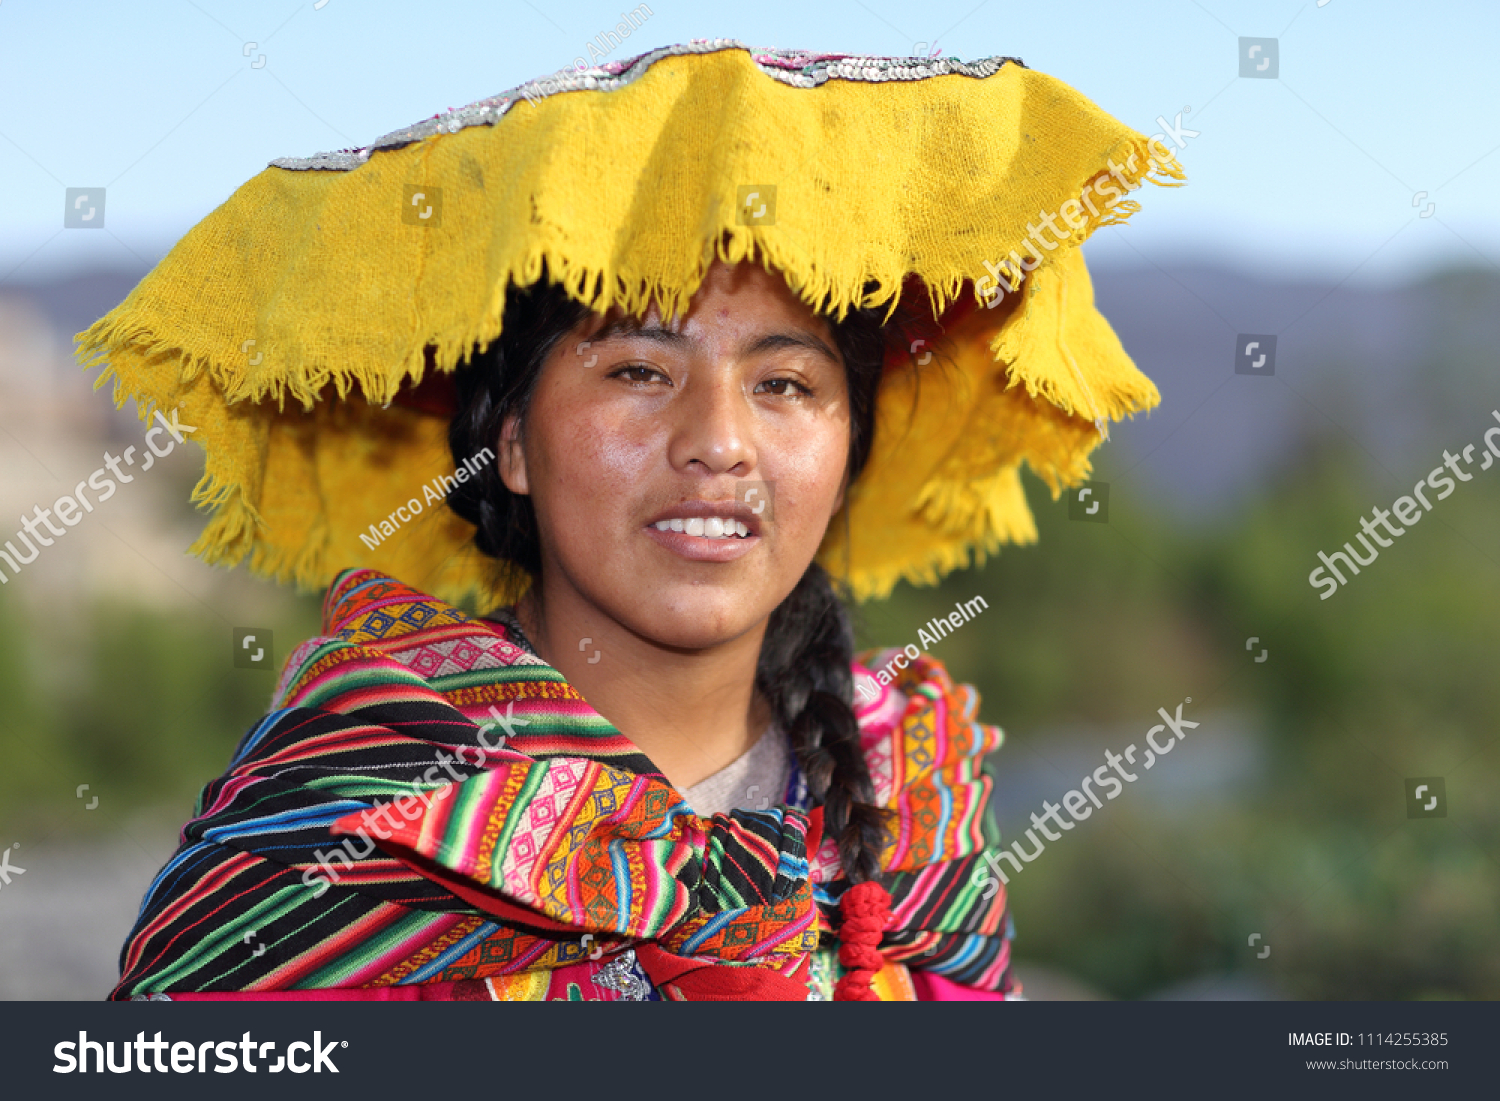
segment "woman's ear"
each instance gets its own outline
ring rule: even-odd
[[[529,495],[529,483],[527,475],[524,450],[520,430],[520,418],[515,414],[510,414],[503,419],[500,436],[497,461],[502,482],[514,495]]]

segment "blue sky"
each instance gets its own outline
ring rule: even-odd
[[[882,55],[910,55],[921,41],[963,58],[1009,54],[1076,87],[1123,121],[1149,134],[1186,107],[1185,124],[1199,131],[1181,152],[1189,186],[1144,192],[1145,208],[1128,226],[1100,231],[1087,247],[1093,263],[1217,262],[1260,274],[1391,282],[1451,263],[1500,268],[1500,223],[1492,180],[1500,164],[1494,51],[1500,39],[1500,5],[1489,3],[1410,4],[1387,0],[1153,0],[1137,3],[932,0],[917,6],[885,0],[761,0],[733,6],[676,0],[647,1],[653,13],[615,57],[697,37],[733,37],[750,43]],[[0,0],[0,284],[36,281],[87,267],[156,262],[182,233],[274,158],[367,143],[382,133],[559,69],[635,4],[615,2],[322,0],[155,0],[133,3]],[[67,187],[107,187],[105,233],[62,229]],[[1241,36],[1277,39],[1277,79],[1239,77]]]

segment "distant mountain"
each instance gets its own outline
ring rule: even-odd
[[[85,329],[122,301],[147,272],[146,268],[128,269],[121,268],[90,271],[54,281],[16,286],[0,286],[0,294],[15,293],[31,299],[49,320],[65,345],[70,344],[73,335]]]
[[[1443,448],[1460,450],[1494,423],[1488,411],[1500,407],[1500,374],[1495,369],[1495,348],[1500,345],[1500,277],[1486,272],[1455,271],[1403,287],[1374,288],[1301,281],[1263,282],[1221,269],[1183,268],[1096,271],[1096,301],[1141,369],[1155,381],[1164,399],[1154,412],[1118,426],[1097,458],[1095,478],[1111,482],[1112,501],[1135,490],[1207,520],[1295,454],[1298,438],[1323,435],[1341,437],[1370,457],[1372,471],[1393,486],[1407,484],[1439,462]],[[1235,375],[1238,334],[1276,335],[1275,376]]]

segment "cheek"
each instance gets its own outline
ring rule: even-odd
[[[618,490],[621,480],[638,485],[640,476],[660,461],[666,448],[666,438],[661,426],[639,418],[630,418],[605,404],[586,411],[576,426],[570,445],[577,456],[586,458],[597,474],[610,481],[613,491]]]
[[[792,439],[778,440],[775,447],[762,450],[761,475],[775,482],[779,522],[788,535],[817,542],[821,539],[837,499],[848,457],[848,424],[818,425],[816,431],[799,430]]]
[[[527,466],[537,471],[532,489],[536,506],[556,523],[569,527],[590,527],[605,517],[627,510],[662,445],[652,437],[649,425],[629,422],[602,405],[587,405],[558,394],[555,400],[546,401],[534,423],[547,426],[535,439]],[[549,508],[552,501],[567,507]]]

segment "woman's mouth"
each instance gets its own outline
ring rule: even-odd
[[[648,525],[643,529],[650,539],[681,557],[694,561],[721,563],[735,560],[747,553],[760,542],[760,536],[751,532],[747,525],[730,517],[693,517],[662,520]]]
[[[749,528],[743,523],[732,518],[708,517],[693,517],[657,521],[653,526],[657,531],[667,531],[680,532],[690,536],[712,539],[745,538],[749,536]]]

